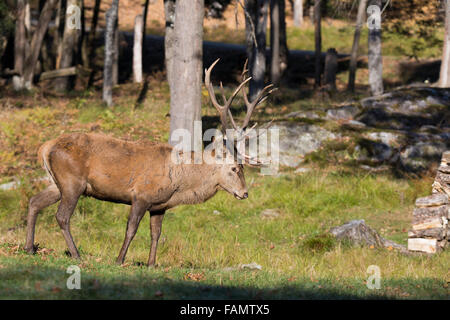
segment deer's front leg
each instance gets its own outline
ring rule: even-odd
[[[148,202],[141,200],[135,200],[132,204],[129,217],[128,219],[126,233],[123,245],[121,249],[118,257],[116,263],[121,264],[124,262],[127,251],[131,242],[135,235],[138,228],[140,222],[146,211],[149,206]]]
[[[151,240],[151,247],[149,256],[148,265],[150,267],[155,265],[157,247],[161,232],[162,228],[162,223],[165,211],[166,210],[161,210],[163,211],[158,211],[150,212],[150,218]]]

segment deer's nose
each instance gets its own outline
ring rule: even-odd
[[[248,198],[248,194],[246,191],[243,195],[243,199],[244,199]]]

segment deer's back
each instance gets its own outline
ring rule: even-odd
[[[166,186],[168,183],[171,147],[165,144],[150,142],[135,142],[122,140],[98,134],[86,133],[74,133],[61,136],[44,144],[41,148],[40,153],[45,164],[46,158],[51,172],[59,187],[64,187],[64,184],[72,184],[81,182],[86,184],[85,194],[104,200],[126,203],[130,203],[134,193],[142,193],[145,189],[152,193],[151,187]]]

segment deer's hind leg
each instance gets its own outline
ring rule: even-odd
[[[61,194],[59,190],[55,184],[51,184],[51,185],[41,192],[37,194],[30,199],[29,204],[27,222],[27,230],[26,243],[24,249],[29,253],[34,253],[37,249],[34,245],[35,227],[38,213],[43,209],[55,203],[60,200]]]
[[[151,240],[151,246],[148,263],[148,266],[151,267],[155,265],[157,248],[159,239],[161,234],[162,227],[162,223],[165,212],[165,210],[160,210],[162,211],[156,211],[150,212],[150,218]]]

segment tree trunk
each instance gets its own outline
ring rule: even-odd
[[[112,77],[113,85],[117,85],[119,82],[119,32],[118,11],[119,3],[116,8],[116,19],[114,27],[114,35],[113,44],[114,48],[113,53],[113,62]]]
[[[175,145],[179,143],[173,135],[174,131],[180,129],[186,129],[191,135],[191,144],[189,150],[199,151],[202,147],[201,128],[201,96],[203,67],[202,63],[203,47],[203,30],[204,8],[204,0],[178,0],[176,4],[175,15],[173,63],[171,72],[173,72],[170,83],[170,92],[171,96],[170,107],[170,136],[169,140],[170,144]],[[200,128],[200,134],[194,132]]]
[[[270,7],[270,34],[271,56],[271,81],[274,86],[277,87],[279,86],[281,76],[280,61],[280,8],[279,4],[280,0],[271,0]]]
[[[39,57],[39,53],[41,49],[42,42],[47,30],[52,17],[53,10],[55,9],[58,0],[47,0],[41,13],[39,19],[37,26],[32,38],[30,51],[27,55],[25,62],[23,74],[24,76],[24,87],[28,89],[32,88],[32,84],[34,73],[35,67]]]
[[[369,80],[370,89],[373,96],[380,95],[383,93],[382,65],[381,40],[381,28],[375,25],[371,25],[369,29],[368,36],[368,58]],[[377,12],[381,12],[381,0],[369,0],[369,7],[374,4],[380,8]]]
[[[443,53],[441,63],[440,75],[439,84],[440,87],[450,87],[450,0],[445,0],[445,32],[443,49]]]
[[[287,44],[286,23],[286,16],[285,11],[286,9],[285,0],[280,0],[279,2],[280,8],[279,13],[280,13],[279,17],[280,33],[280,65],[281,79],[288,66],[289,52]]]
[[[251,22],[246,15],[246,34],[248,63],[250,76],[252,77],[249,86],[249,98],[252,102],[264,87],[264,80],[266,68],[266,55],[265,57],[266,45],[267,19],[269,7],[269,0],[249,0],[245,2],[245,7],[251,19]]]
[[[314,7],[314,14],[315,36],[315,83],[314,85],[316,88],[321,86],[321,75],[322,71],[321,64],[321,0],[315,0]]]
[[[143,28],[143,15],[137,15],[135,19],[134,35],[133,58],[133,77],[135,83],[142,83],[142,54]]]
[[[144,6],[143,9],[143,25],[142,30],[143,28],[142,34],[142,38],[143,40],[141,48],[142,52],[142,56],[145,57],[146,55],[145,39],[146,35],[146,31],[148,12],[149,0],[145,0]]]
[[[63,37],[62,41],[61,58],[58,70],[59,69],[63,69],[71,67],[75,64],[75,61],[78,50],[78,43],[81,33],[81,0],[67,0],[67,8],[65,16],[65,24]],[[58,91],[66,91],[71,89],[73,85],[73,77],[64,77],[55,82],[55,89]]]
[[[324,76],[324,84],[329,91],[335,91],[336,89],[336,75],[338,67],[338,56],[337,51],[333,48],[331,48],[327,50],[325,61]]]
[[[108,106],[112,106],[112,98],[113,76],[113,66],[115,50],[114,42],[115,26],[116,28],[118,9],[118,4],[119,0],[113,0],[110,8],[106,13],[105,47],[104,69],[103,76],[103,101],[105,101]]]
[[[354,37],[351,54],[350,64],[349,71],[348,90],[354,93],[355,85],[355,81],[357,65],[358,51],[360,37],[361,29],[364,19],[368,0],[360,0],[358,10],[355,29]]]
[[[174,30],[175,22],[175,0],[164,0],[165,18],[166,23],[165,24],[165,57],[166,74],[169,85],[171,88],[171,77],[172,73],[174,52],[175,42]]]
[[[301,27],[303,24],[303,0],[294,0],[293,10],[294,20],[294,26],[297,27]]]
[[[14,52],[14,69],[19,75],[13,76],[13,86],[15,90],[19,90],[23,89],[23,76],[25,56],[25,45],[26,41],[25,26],[25,14],[26,16],[25,0],[17,0],[17,17],[15,27]]]

